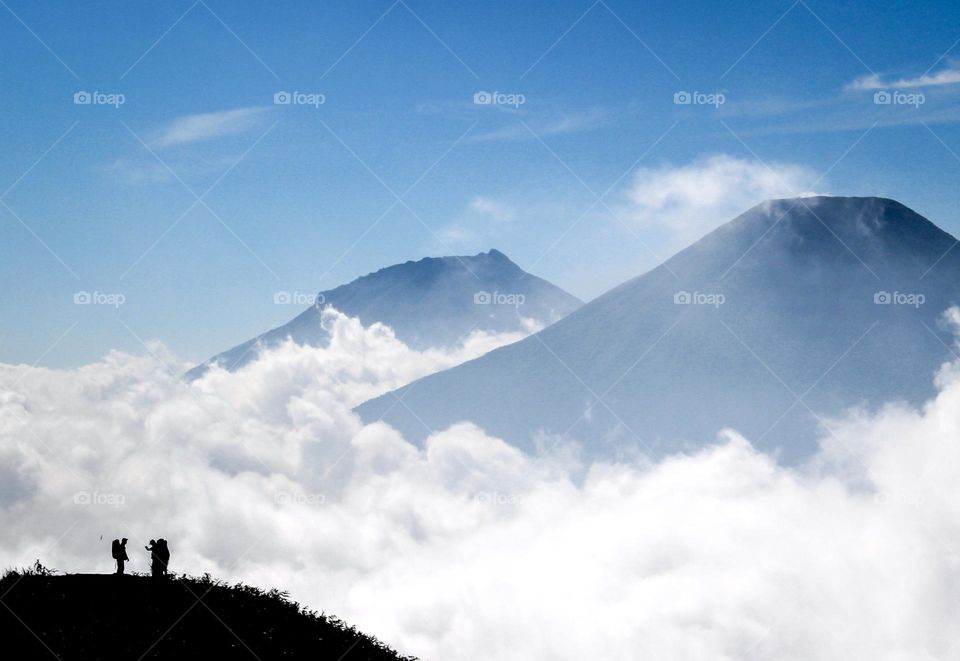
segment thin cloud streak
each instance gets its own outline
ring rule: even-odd
[[[161,149],[179,145],[190,144],[243,133],[259,125],[268,108],[262,107],[246,107],[236,109],[187,115],[176,119],[161,129],[151,143],[154,148]]]
[[[599,109],[568,113],[548,120],[535,122],[534,131],[542,137],[569,134],[598,129],[607,124],[609,116],[606,111]],[[486,142],[528,140],[535,139],[519,120],[516,124],[509,124],[503,127],[483,133],[477,133],[465,142]]]
[[[940,71],[934,74],[925,74],[912,78],[902,78],[894,80],[884,81],[879,75],[871,74],[857,79],[848,85],[846,89],[863,91],[868,90],[898,89],[909,89],[949,85],[960,83],[960,68],[952,67]]]

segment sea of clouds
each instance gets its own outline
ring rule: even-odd
[[[467,422],[436,432],[419,448],[382,423],[364,426],[350,409],[361,401],[520,337],[477,334],[456,349],[413,352],[382,326],[367,327],[330,310],[322,320],[333,338],[326,349],[282,344],[234,374],[215,369],[191,384],[180,379],[184,366],[156,343],[143,355],[112,353],[98,363],[67,371],[0,364],[0,566],[25,566],[36,561],[66,572],[111,572],[110,539],[128,536],[132,571],[147,571],[146,541],[157,536],[170,540],[173,570],[285,589],[311,608],[336,614],[407,653],[443,660],[671,659],[684,660],[957,659],[960,652],[960,362],[945,365],[936,377],[939,394],[919,410],[896,404],[831,421],[816,458],[799,470],[781,467],[732,430],[721,430],[700,452],[661,459],[583,464],[569,443],[547,444],[539,456],[526,455]]]

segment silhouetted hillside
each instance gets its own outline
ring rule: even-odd
[[[8,572],[0,581],[0,632],[4,649],[18,659],[107,660],[211,659],[216,661],[234,659],[291,659],[371,661],[404,659],[378,640],[357,631],[336,618],[308,611],[276,590],[267,592],[240,584],[231,586],[207,576],[200,578],[181,577],[159,580],[144,576],[82,575],[53,576],[42,571]]]

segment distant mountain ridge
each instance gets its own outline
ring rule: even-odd
[[[933,374],[950,356],[951,334],[938,326],[938,318],[960,295],[960,252],[953,237],[897,201],[879,198],[814,197],[763,203],[722,226],[656,268],[609,291],[542,332],[454,368],[429,376],[357,407],[365,422],[383,419],[413,439],[461,420],[468,420],[526,450],[536,450],[538,435],[567,435],[585,442],[589,454],[608,455],[632,448],[658,455],[711,442],[720,429],[731,426],[788,463],[809,455],[823,417],[859,404],[874,405],[898,399],[916,403],[933,394]],[[401,395],[404,406],[392,406]]]
[[[387,267],[330,290],[318,293],[316,303],[289,322],[219,354],[187,373],[188,379],[200,376],[210,364],[217,363],[232,371],[255,359],[259,346],[274,346],[289,338],[300,344],[320,346],[328,339],[320,324],[323,307],[330,306],[351,317],[358,317],[364,325],[380,322],[389,325],[403,342],[416,349],[454,345],[475,329],[495,333],[524,330],[530,319],[541,325],[548,325],[567,315],[582,304],[580,300],[545,280],[524,271],[498,249],[471,256],[430,257]]]

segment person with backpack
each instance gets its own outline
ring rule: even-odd
[[[158,565],[157,575],[162,577],[167,575],[170,556],[167,540],[160,538],[156,540],[155,553]]]
[[[126,551],[127,538],[122,538],[122,540],[113,539],[112,546],[112,556],[116,562],[116,575],[124,575],[125,562],[129,560]]]

